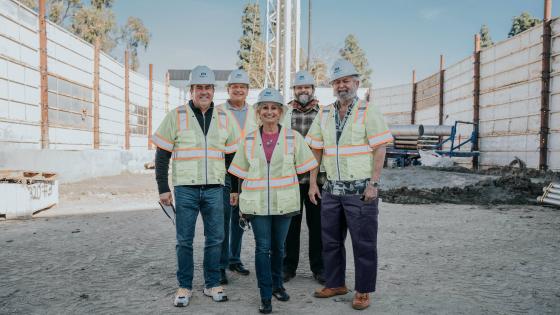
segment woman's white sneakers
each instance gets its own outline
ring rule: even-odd
[[[213,301],[218,302],[224,302],[228,300],[228,298],[223,289],[221,286],[217,286],[219,287],[208,288],[204,288],[203,290],[203,294],[209,297],[212,297]]]
[[[192,291],[188,289],[184,288],[179,288],[176,293],[175,295],[174,304],[176,307],[183,307],[188,306],[188,305],[192,296]]]

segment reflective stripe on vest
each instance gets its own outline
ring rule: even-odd
[[[246,179],[248,175],[248,171],[245,170],[241,168],[241,167],[234,163],[231,163],[230,165],[229,172],[240,178],[245,179]]]
[[[205,158],[206,157],[204,148],[190,148],[188,149],[182,149],[173,151],[172,156],[174,160],[185,160]],[[224,159],[224,151],[208,148],[207,155],[209,159]]]
[[[372,150],[370,146],[366,144],[362,145],[357,145],[339,146],[338,149],[338,156],[350,156],[363,154],[367,154],[372,152]],[[330,146],[324,148],[324,155],[327,156],[336,156],[337,154],[337,146]]]
[[[228,118],[226,113],[223,111],[219,109],[217,110],[218,114],[218,124],[220,128],[224,128],[227,129],[228,122]]]
[[[160,148],[170,152],[174,151],[173,150],[174,144],[170,142],[158,133],[156,132],[152,137],[152,139],[151,139],[154,144]]]
[[[245,148],[246,157],[249,159],[250,158],[254,158],[254,154],[255,146],[256,140],[255,142],[256,130],[246,137]]]
[[[360,101],[359,105],[358,103],[357,113],[354,120],[355,124],[357,122],[363,124],[365,123],[365,120],[367,108],[369,103],[365,103],[364,105],[364,102]]]
[[[393,139],[392,135],[388,129],[387,131],[368,137],[368,142],[371,147],[374,147],[382,144],[391,142]]]
[[[330,110],[331,105],[329,105],[322,109],[320,125],[322,130],[324,130],[329,116]]]
[[[296,166],[296,171],[299,175],[300,174],[307,172],[317,166],[318,163],[317,162],[314,156],[303,163],[301,164]]]
[[[267,181],[266,179],[245,179],[243,183],[243,189],[249,190],[253,190],[266,189],[269,181],[270,184],[270,188],[282,188],[287,187],[298,184],[298,180],[297,173],[289,176],[277,178],[271,178]]]
[[[293,130],[289,129],[285,129],[285,153],[286,155],[290,155],[294,153],[294,145],[295,137],[293,133]]]
[[[181,129],[185,129],[185,131],[188,127],[188,115],[186,105],[184,105],[177,108],[177,128],[180,132]]]

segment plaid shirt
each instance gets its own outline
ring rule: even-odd
[[[288,104],[293,108],[291,124],[292,124],[292,129],[297,131],[304,137],[305,137],[310,128],[315,117],[320,111],[319,104],[317,100],[313,100],[305,107],[306,111],[304,111],[301,105],[294,100]]]
[[[304,111],[301,105],[297,101],[293,100],[289,104],[293,109],[292,115],[291,119],[292,129],[297,131],[304,137],[305,137],[311,126],[315,116],[319,113],[320,109],[318,100],[314,99],[305,107],[306,111]],[[309,183],[309,176],[310,178],[309,172],[298,176],[300,184],[305,184]],[[321,182],[321,176],[326,176],[323,174],[318,174],[318,182]]]

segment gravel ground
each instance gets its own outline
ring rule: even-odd
[[[229,273],[230,283],[226,288],[231,301],[217,304],[202,295],[202,268],[203,230],[199,219],[195,241],[195,264],[194,297],[189,307],[180,310],[171,306],[176,284],[175,275],[174,228],[161,211],[153,206],[153,188],[138,188],[154,181],[150,175],[127,175],[123,177],[111,177],[61,187],[61,204],[26,221],[0,221],[0,314],[74,314],[81,313],[110,314],[176,314],[190,312],[198,314],[256,314],[259,300],[254,271],[254,243],[251,231],[245,235],[242,259],[252,274],[246,277]],[[405,205],[382,203],[380,210],[378,289],[366,314],[560,314],[560,212],[551,208],[532,206],[483,206],[440,204],[436,205]],[[312,297],[312,292],[318,285],[310,275],[307,254],[307,233],[305,228],[302,234],[302,254],[296,278],[285,284],[292,300],[285,303],[273,301],[274,313],[305,313],[322,314],[361,313],[350,308],[352,293],[336,298],[319,300]],[[353,257],[348,237],[347,285],[354,288]],[[117,205],[147,204],[146,210],[130,211],[131,207]],[[123,188],[121,179],[131,184]]]

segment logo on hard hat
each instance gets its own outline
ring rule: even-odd
[[[334,72],[337,73],[335,72],[340,72],[342,69],[339,67],[335,67]]]
[[[207,75],[206,72],[202,72],[201,71],[200,76],[206,76]]]
[[[234,76],[237,78],[239,78],[243,76],[239,73]]]

